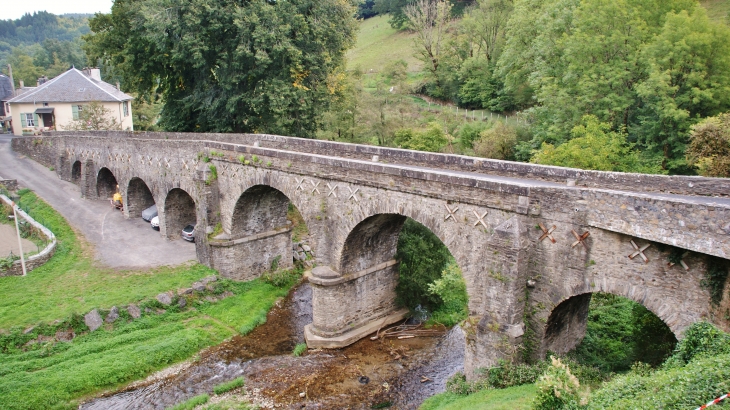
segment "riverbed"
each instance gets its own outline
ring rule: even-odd
[[[366,338],[344,349],[310,350],[299,357],[292,356],[295,345],[304,342],[303,327],[312,321],[311,288],[308,283],[302,283],[270,311],[266,322],[245,336],[237,336],[226,342],[202,351],[197,360],[180,364],[120,391],[90,401],[79,407],[86,410],[143,409],[164,409],[203,393],[212,394],[213,387],[241,376],[245,378],[245,390],[236,395],[237,400],[252,402],[262,408],[313,409],[368,409],[375,405],[395,409],[416,409],[428,396],[445,391],[446,381],[455,373],[463,370],[464,336],[460,328],[445,329],[428,336],[399,339],[395,337],[372,339]]]

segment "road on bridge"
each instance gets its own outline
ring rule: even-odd
[[[61,214],[79,232],[95,247],[96,258],[104,264],[114,268],[137,268],[179,264],[196,258],[195,245],[183,240],[168,241],[162,238],[159,232],[152,230],[149,224],[140,218],[125,219],[120,211],[112,209],[108,201],[82,199],[79,187],[69,182],[63,181],[52,171],[34,161],[12,151],[10,142],[12,135],[0,135],[0,176],[10,179],[17,179],[20,186],[30,188]]]

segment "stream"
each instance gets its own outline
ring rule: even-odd
[[[82,410],[165,409],[203,393],[212,394],[213,387],[241,376],[245,379],[245,399],[262,408],[309,409],[368,409],[372,407],[399,409],[415,409],[429,396],[445,391],[446,381],[455,373],[463,370],[465,339],[459,326],[438,335],[402,339],[392,338],[373,340],[366,338],[346,348],[327,350],[311,350],[297,358],[291,354],[296,344],[304,342],[303,327],[312,321],[311,286],[303,282],[269,312],[266,323],[258,327],[246,336],[237,336],[228,341],[200,352],[197,360],[173,366],[121,390],[92,400],[79,406]]]

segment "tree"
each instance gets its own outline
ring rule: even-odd
[[[682,170],[685,166],[685,152],[691,127],[699,118],[714,115],[730,107],[730,28],[720,24],[711,24],[703,7],[696,7],[690,15],[687,10],[668,14],[662,31],[645,49],[643,53],[649,65],[648,78],[636,86],[637,94],[642,103],[638,110],[639,123],[634,126],[637,141],[649,150],[663,157],[664,167],[671,170]]]
[[[79,110],[79,119],[71,121],[68,125],[62,126],[67,130],[79,131],[102,130],[121,130],[121,125],[114,116],[112,110],[105,108],[100,102],[92,102],[83,106],[83,110]],[[58,126],[59,130],[62,127]]]
[[[93,61],[99,58],[112,65],[120,72],[126,88],[141,95],[146,95],[156,88],[165,102],[159,122],[164,129],[176,131],[223,132],[266,132],[313,138],[319,124],[321,113],[326,111],[332,99],[327,80],[343,64],[344,52],[353,44],[355,31],[354,6],[349,2],[341,0],[310,0],[229,2],[224,0],[195,0],[181,3],[171,0],[116,0],[111,15],[98,15],[89,22],[94,34],[87,37],[87,51]]]
[[[513,127],[508,125],[502,121],[497,121],[494,126],[481,132],[479,140],[475,141],[474,146],[474,151],[476,155],[483,157],[504,160],[514,160],[514,148],[517,142],[518,138],[517,130]]]
[[[711,177],[730,177],[730,113],[724,113],[714,117],[710,117],[692,126],[689,146],[686,152],[688,163],[696,167],[701,175]]]
[[[523,0],[515,3],[515,11],[508,25],[506,46],[499,61],[500,70],[504,74],[508,88],[513,92],[526,85],[534,91],[535,138],[530,145],[538,149],[543,142],[555,145],[572,138],[571,130],[587,114],[596,116],[600,122],[608,123],[613,131],[626,130],[629,140],[647,155],[661,160],[663,168],[669,173],[685,173],[689,171],[684,162],[684,150],[689,127],[701,117],[716,114],[730,107],[727,90],[730,83],[728,60],[730,39],[727,26],[709,22],[702,7],[695,0],[619,0],[610,2],[599,0]]]
[[[436,82],[436,86],[440,87],[438,72],[440,62],[442,55],[442,47],[451,18],[451,5],[448,1],[442,0],[416,0],[404,7],[404,13],[408,20],[408,28],[414,31],[416,35],[415,40],[417,51],[417,55],[426,65],[432,77]]]
[[[659,165],[648,162],[640,156],[638,151],[634,150],[634,145],[627,142],[627,137],[625,133],[612,131],[609,124],[600,122],[596,116],[588,115],[583,117],[582,122],[572,129],[572,138],[567,142],[556,147],[551,144],[544,143],[542,147],[533,157],[531,162],[549,165],[554,165],[592,170],[649,173],[662,173]]]
[[[404,13],[404,9],[409,2],[408,0],[375,0],[373,10],[379,14],[389,14],[390,16],[389,23],[393,29],[403,30],[407,25],[408,19]]]

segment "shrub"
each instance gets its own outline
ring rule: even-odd
[[[518,141],[518,135],[516,129],[502,121],[497,121],[494,126],[481,132],[479,138],[474,144],[474,151],[476,155],[483,157],[502,160],[514,160],[514,148]]]
[[[300,343],[296,345],[292,353],[294,355],[292,356],[298,357],[302,355],[303,353],[307,351],[307,347],[306,343]]]
[[[587,389],[581,387],[578,378],[571,373],[569,367],[561,362],[559,358],[551,357],[551,364],[537,382],[538,393],[534,403],[534,409],[541,410],[576,409],[583,408],[587,403],[588,397],[588,393]]]
[[[459,140],[459,144],[462,149],[472,149],[475,142],[480,138],[480,134],[487,128],[487,122],[478,121],[476,122],[467,122],[460,128],[458,132]]]
[[[730,335],[720,330],[710,323],[704,322],[699,322],[692,325],[685,331],[683,339],[678,343],[672,356],[665,362],[664,367],[681,367],[698,357],[713,356],[730,353]]]
[[[441,273],[441,277],[433,282],[427,285],[428,290],[431,294],[436,295],[441,299],[442,303],[433,314],[430,322],[435,322],[440,323],[446,326],[453,326],[463,320],[468,316],[468,299],[465,282],[460,269],[453,259]]]
[[[215,386],[213,390],[216,395],[220,395],[227,392],[241,387],[244,385],[244,381],[243,377],[238,377],[238,378],[222,384]]]

